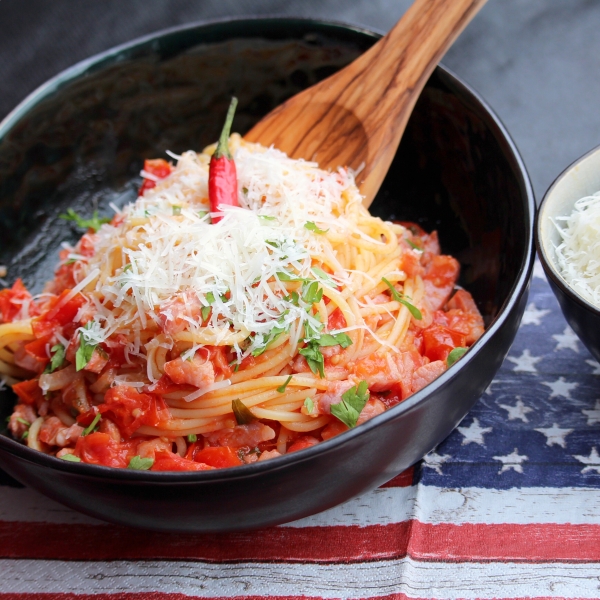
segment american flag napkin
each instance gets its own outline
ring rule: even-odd
[[[285,525],[251,533],[198,535],[154,533],[105,524],[69,510],[5,478],[0,479],[0,600],[181,600],[189,598],[237,599],[324,598],[450,599],[499,598],[600,598],[600,368],[567,325],[537,262],[528,306],[517,339],[496,379],[461,425],[419,464],[382,487],[321,514]]]

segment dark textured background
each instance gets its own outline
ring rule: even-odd
[[[442,61],[482,94],[507,125],[523,155],[539,199],[558,173],[577,157],[600,142],[600,2],[596,0],[490,0]],[[409,5],[407,0],[0,0],[0,118],[8,113],[21,99],[51,76],[80,60],[115,45],[156,30],[192,21],[251,15],[291,15],[343,21],[386,32]]]

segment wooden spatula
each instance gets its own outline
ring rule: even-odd
[[[386,174],[396,151],[407,122],[420,93],[437,63],[456,38],[487,0],[415,0],[411,7],[389,33],[348,66],[323,81],[291,98],[267,115],[243,137],[248,140],[268,146],[272,144],[292,157],[317,161],[322,168],[350,167],[356,170],[362,167],[356,181],[365,197],[365,206],[370,205]]]

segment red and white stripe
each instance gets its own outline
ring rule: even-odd
[[[78,514],[26,488],[0,487],[0,600],[23,600],[60,599],[62,591],[74,594],[63,598],[85,600],[89,594],[96,600],[175,600],[186,597],[271,599],[298,596],[313,598],[519,598],[600,598],[600,489],[529,488],[502,490],[475,488],[446,489],[430,486],[410,486],[411,477],[405,475],[374,491],[318,515],[260,532],[217,534],[171,534],[141,531],[109,524]]]

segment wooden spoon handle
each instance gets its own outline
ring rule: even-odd
[[[247,140],[275,146],[293,157],[316,161],[324,168],[336,168],[342,164],[355,169],[363,167],[357,178],[367,206],[371,203],[390,165],[409,117],[421,91],[441,57],[487,0],[416,0],[391,31],[350,65],[327,79],[293,97],[267,115],[244,136]]]

